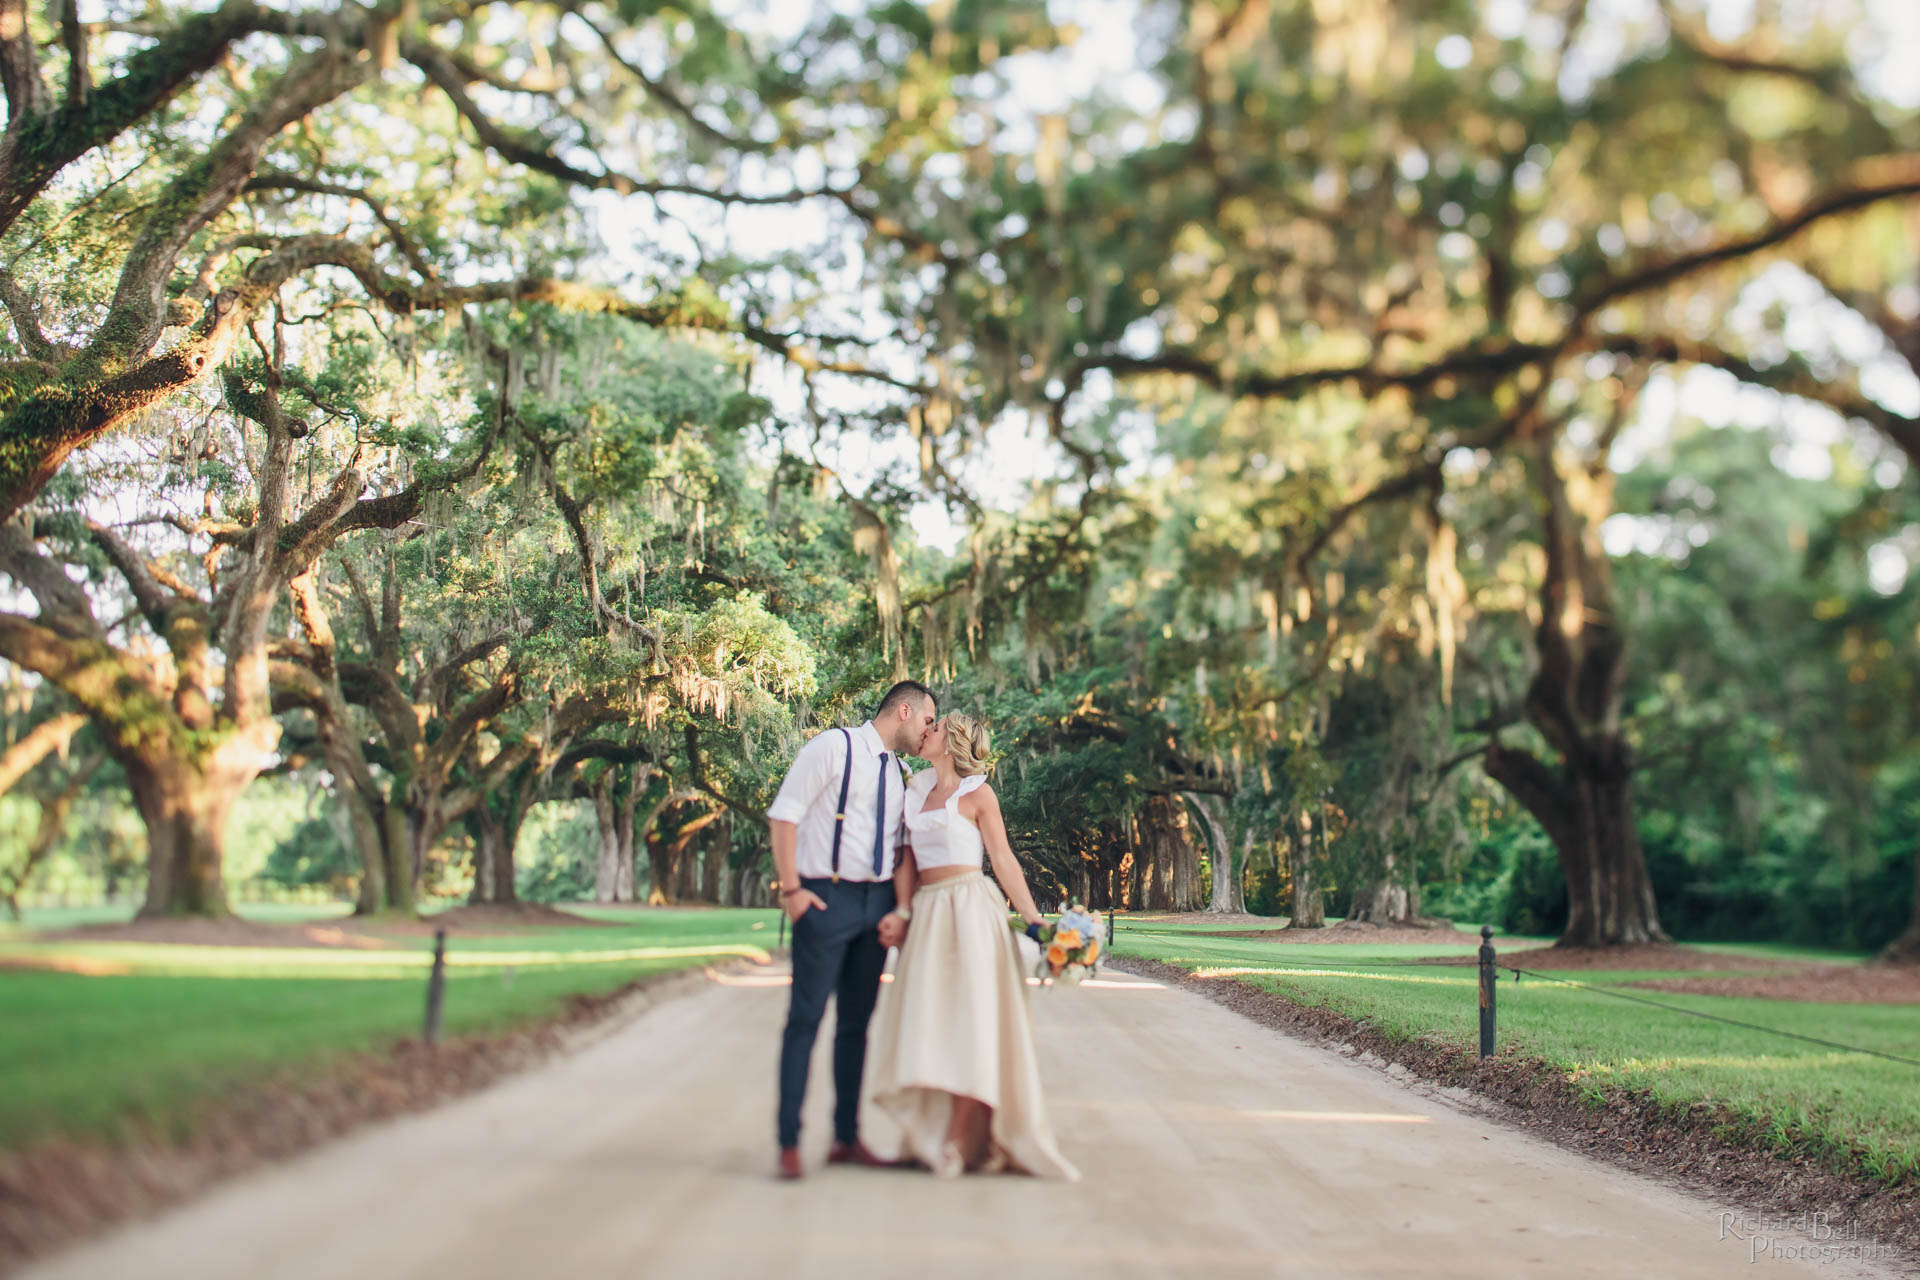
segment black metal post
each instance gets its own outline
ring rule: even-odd
[[[1494,949],[1491,943],[1493,932],[1491,925],[1483,925],[1481,932],[1482,942],[1478,952],[1479,964],[1479,1056],[1483,1058],[1494,1055],[1495,1050],[1496,1026],[1495,1007],[1497,978]]]
[[[428,1046],[436,1045],[440,1035],[442,1023],[445,970],[445,950],[446,930],[438,927],[435,931],[434,955],[428,985],[423,1037]]]
[[[1106,948],[1110,950],[1113,944],[1115,925],[1115,873],[1110,868],[1109,879],[1109,904],[1107,926]]]

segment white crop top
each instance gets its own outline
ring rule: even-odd
[[[938,781],[935,771],[929,768],[913,778],[906,793],[904,817],[916,864],[920,869],[954,866],[982,867],[984,858],[984,846],[978,827],[956,811],[958,800],[986,783],[985,774],[963,778],[941,809],[927,813],[921,808]]]

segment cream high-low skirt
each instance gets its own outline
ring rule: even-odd
[[[883,987],[870,1036],[868,1074],[874,1102],[898,1123],[903,1133],[903,1152],[933,1166],[945,1140],[954,1094],[977,1098],[992,1108],[990,1134],[993,1147],[1015,1169],[1038,1176],[1078,1181],[1078,1171],[1060,1154],[1047,1121],[1028,1003],[1030,997],[1003,895],[977,871],[920,887],[912,901],[912,921],[890,985]]]

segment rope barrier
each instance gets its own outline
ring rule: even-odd
[[[1332,967],[1366,969],[1408,966],[1424,966],[1471,969],[1471,956],[1464,962],[1456,960],[1451,955],[1413,958],[1383,958],[1361,961],[1339,961],[1314,958],[1299,961],[1275,960],[1274,963],[1307,965],[1318,968]],[[1184,939],[1195,935],[1176,932],[1161,932],[1136,929],[1128,929],[1120,935],[1121,942],[1128,936],[1146,936],[1167,939]],[[1308,948],[1338,947],[1351,944],[1307,942],[1287,945]],[[1203,960],[1207,957],[1193,956],[1194,961]]]
[[[1885,1051],[1847,1044],[1663,1002],[1618,989],[1585,983],[1495,961],[1497,967],[1519,974],[1524,973],[1549,982],[1591,991],[1673,1012],[1809,1043],[1832,1049],[1878,1057],[1920,1068],[1920,1060]]]
[[[1667,1003],[1616,988],[1587,983],[1517,966],[1496,960],[1496,968],[1526,975],[1551,983],[1591,991],[1680,1014],[1761,1032],[1841,1051],[1882,1058],[1909,1066],[1920,1067],[1920,1060],[1887,1051],[1848,1044]],[[1459,963],[1447,963],[1448,957],[1387,959],[1359,962],[1304,958],[1297,962],[1276,959],[1270,962],[1277,965],[1295,964],[1300,970],[1337,968],[1356,969],[1377,969],[1413,966],[1463,968]],[[1176,939],[1191,936],[1180,932],[1165,932],[1134,929],[1128,931],[1137,935]],[[1284,974],[1288,971],[1280,967],[1272,972]],[[1205,962],[1208,958],[1195,956],[1194,960]]]

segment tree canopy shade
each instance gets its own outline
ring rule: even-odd
[[[733,329],[806,368],[841,366],[816,354],[801,332],[768,328],[765,305],[723,301],[724,279],[665,270],[633,294],[588,284],[562,268],[579,250],[559,217],[522,245],[500,235],[517,214],[559,212],[573,190],[695,198],[719,206],[828,201],[862,222],[881,224],[855,180],[764,186],[742,176],[825,166],[823,144],[858,144],[854,131],[832,129],[834,85],[795,80],[777,50],[752,49],[725,23],[703,11],[497,4],[388,9],[353,4],[291,12],[232,2],[210,13],[164,9],[135,21],[86,24],[67,6],[57,34],[20,3],[0,14],[8,119],[0,154],[0,228],[15,244],[3,291],[21,352],[0,371],[0,508],[9,515],[34,498],[71,450],[127,422],[224,364],[257,316],[291,283],[350,276],[363,302],[398,319],[500,300],[614,312],[649,324]],[[648,75],[622,50],[637,42],[664,56],[665,74]],[[858,152],[833,157],[832,172],[861,168]],[[808,38],[816,59],[837,39],[831,31]],[[223,61],[239,74],[209,75]]]
[[[1866,392],[1861,370],[1804,348],[1775,321],[1738,326],[1718,320],[1768,273],[1792,262],[1882,331],[1880,346],[1914,372],[1913,213],[1920,188],[1912,113],[1863,94],[1844,55],[1844,27],[1798,32],[1793,59],[1775,55],[1793,18],[1763,5],[1743,46],[1718,43],[1683,5],[1660,7],[1609,58],[1584,6],[1538,6],[1522,31],[1483,31],[1466,9],[1253,4],[1148,8],[1165,22],[1164,104],[1148,119],[1117,104],[1069,117],[1029,179],[1003,169],[974,204],[976,227],[1018,227],[947,301],[955,341],[1001,331],[1029,394],[1061,430],[1096,372],[1159,404],[1216,395],[1215,421],[1258,420],[1245,461],[1272,471],[1265,495],[1234,494],[1232,510],[1271,512],[1276,537],[1232,573],[1279,599],[1300,591],[1306,621],[1328,609],[1327,556],[1378,531],[1360,521],[1375,506],[1425,507],[1429,546],[1422,602],[1445,667],[1464,606],[1453,569],[1463,482],[1498,473],[1519,486],[1507,512],[1532,515],[1541,554],[1527,675],[1480,707],[1481,764],[1551,835],[1568,877],[1568,942],[1626,942],[1664,937],[1639,842],[1634,757],[1620,699],[1629,649],[1600,532],[1613,511],[1609,455],[1650,369],[1712,368],[1867,423],[1913,460],[1915,418]],[[1074,447],[1097,486],[1115,458],[1093,427]],[[1335,671],[1361,655],[1333,649]]]
[[[1031,85],[1102,43],[1032,3],[822,6],[766,18],[701,4],[589,3],[117,10],[0,8],[7,128],[0,146],[0,291],[14,340],[0,367],[0,565],[21,591],[0,623],[0,656],[40,677],[14,740],[44,740],[81,715],[114,765],[83,785],[129,788],[150,832],[149,911],[220,911],[223,815],[263,770],[323,779],[354,857],[361,910],[407,909],[457,845],[478,901],[515,898],[519,830],[548,798],[592,803],[599,893],[633,896],[644,849],[657,898],[757,892],[761,808],[801,736],[911,673],[1002,723],[1004,809],[1052,895],[1178,909],[1288,903],[1302,926],[1326,913],[1417,922],[1424,892],[1557,919],[1569,944],[1629,943],[1726,923],[1757,883],[1838,884],[1863,940],[1899,932],[1858,908],[1857,887],[1884,881],[1912,792],[1913,468],[1920,460],[1920,122],[1875,68],[1874,10],[1761,3],[1736,31],[1683,0],[1624,6],[1243,2],[1126,5],[1138,65],[1035,107]],[[1519,831],[1550,844],[1562,892],[1531,899]],[[965,530],[951,554],[914,536],[929,501]],[[1672,760],[1706,760],[1725,800],[1696,794]],[[1040,446],[1016,465],[1000,439],[1029,423]],[[1735,731],[1765,745],[1758,763],[1709,740]],[[1749,874],[1776,836],[1791,876]],[[1823,475],[1798,462],[1823,431]]]

